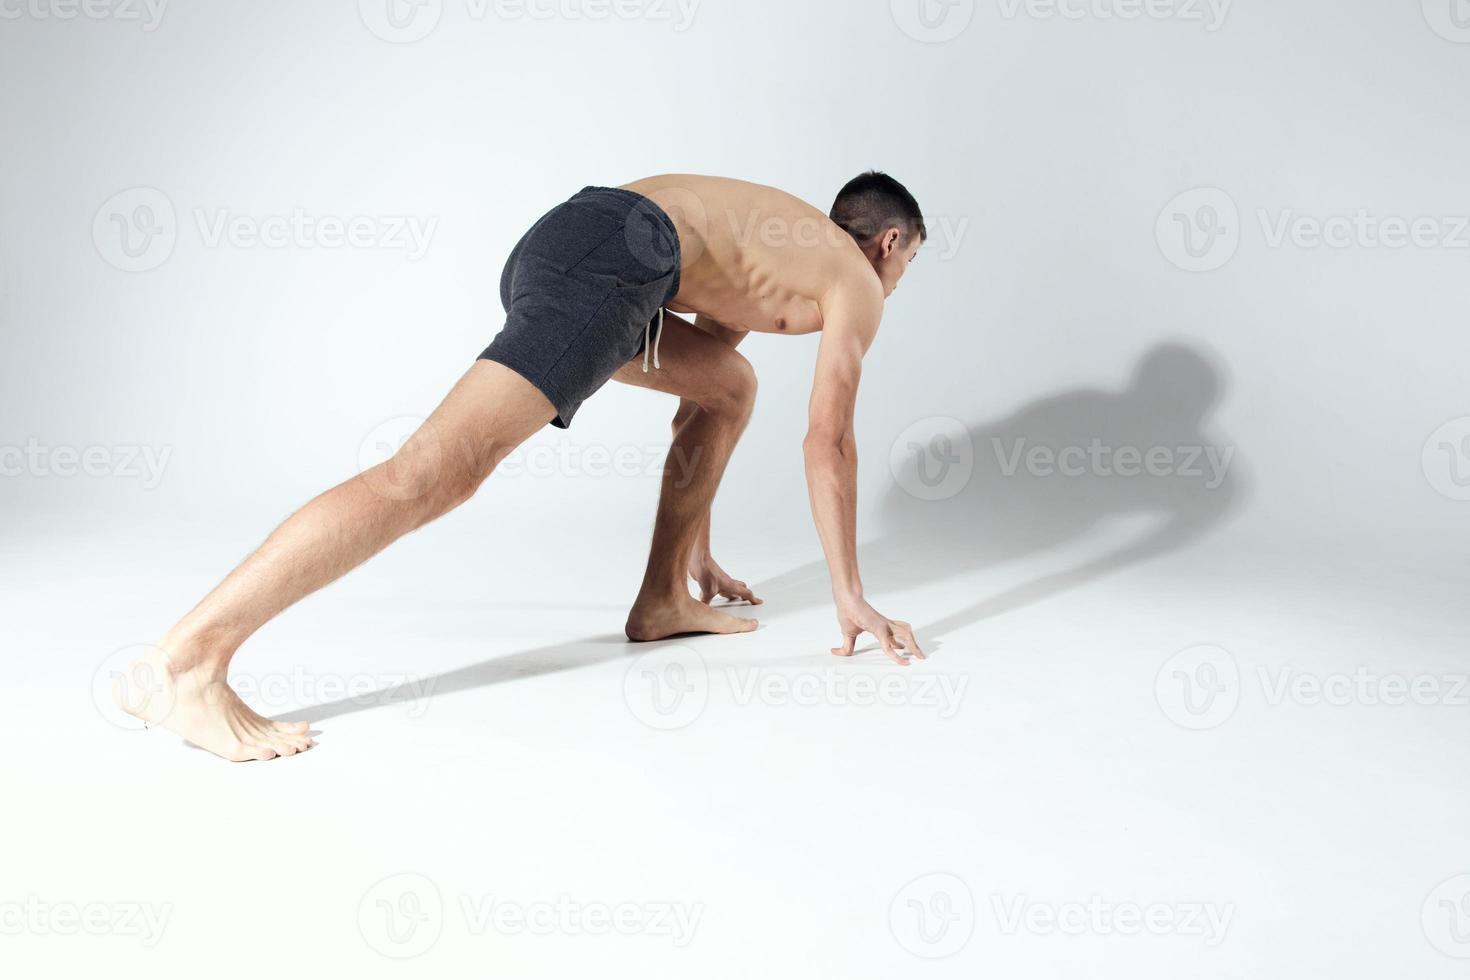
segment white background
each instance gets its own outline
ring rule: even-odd
[[[1470,473],[1467,299],[1470,15],[1460,1],[1014,4],[873,2],[635,2],[612,8],[429,1],[390,27],[384,2],[122,5],[0,0],[0,450],[11,789],[0,913],[26,904],[169,903],[173,920],[152,947],[119,929],[72,937],[0,915],[0,958],[127,974],[328,969],[387,976],[373,883],[403,871],[427,877],[443,896],[442,936],[419,964],[444,975],[908,975],[1252,975],[1457,976],[1470,943],[1442,937],[1470,866],[1456,762],[1463,750],[1464,596]],[[640,576],[672,403],[614,384],[587,403],[572,430],[537,435],[527,472],[496,475],[474,501],[264,630],[235,663],[247,676],[297,679],[254,703],[317,721],[321,745],[300,759],[236,768],[108,723],[87,688],[116,650],[154,640],[280,519],[428,411],[500,327],[500,264],[531,220],[579,188],[663,172],[710,172],[778,185],[825,209],[844,180],[873,166],[898,176],[924,206],[932,237],[894,297],[865,369],[859,416],[865,580],[879,609],[914,622],[936,655],[911,673],[967,686],[952,718],[912,702],[860,706],[829,690],[810,704],[740,702],[741,671],[838,685],[895,671],[870,652],[840,664],[799,459],[815,338],[754,337],[743,348],[761,377],[760,403],[715,504],[716,557],[768,597],[756,634],[661,646],[709,698],[696,722],[661,732],[639,719],[640,663],[618,632]],[[529,903],[562,895],[583,903],[702,902],[703,922],[685,948],[660,937],[474,933],[461,898]],[[995,903],[1085,904],[1095,894],[1112,903],[1234,905],[1226,939],[1001,929]],[[1231,461],[1217,486],[1183,475],[1006,471],[1016,445],[1211,448]],[[297,214],[384,227],[400,216],[430,230],[425,249],[213,241],[215,222]],[[973,894],[970,942],[934,963],[912,958],[905,884],[934,872],[965,917],[957,879]],[[1328,683],[1354,673],[1434,681],[1433,703],[1389,705],[1356,687],[1340,705],[1272,693],[1282,670]],[[1222,666],[1234,714],[1193,732],[1167,692],[1176,653]],[[322,710],[330,682],[411,675],[440,678],[422,709]],[[942,432],[974,468],[943,501],[916,497],[911,449]],[[118,230],[143,202],[163,234],[129,261]],[[1428,219],[1430,246],[1384,246],[1383,224]],[[1311,224],[1366,215],[1339,248],[1310,241]],[[618,450],[643,461],[636,475],[586,472]],[[104,473],[71,474],[67,454],[91,450]],[[151,480],[132,457],[167,460]]]

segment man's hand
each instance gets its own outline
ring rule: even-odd
[[[906,622],[885,618],[863,599],[838,601],[837,608],[838,622],[844,638],[842,647],[830,648],[834,655],[847,657],[853,655],[857,637],[865,631],[875,636],[890,659],[901,665],[908,665],[910,661],[908,655],[921,660],[927,657],[916,642],[911,625]]]
[[[756,596],[747,584],[728,575],[713,559],[709,553],[691,557],[689,573],[700,587],[700,601],[708,604],[719,595],[734,601],[745,601],[752,605],[762,604],[762,600]]]

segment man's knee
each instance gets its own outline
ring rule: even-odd
[[[735,416],[743,418],[749,415],[754,405],[758,386],[755,371],[747,359],[737,353],[732,352],[733,356],[722,365],[714,388],[708,399],[709,404],[702,406],[717,414]]]
[[[456,465],[447,469],[438,482],[433,495],[436,499],[436,509],[445,510],[453,509],[473,497],[483,482],[487,474],[480,473],[466,466]]]
[[[475,459],[425,425],[386,462],[376,469],[370,482],[374,489],[396,499],[413,502],[429,512],[430,517],[454,508],[472,497],[498,460],[495,454],[487,453],[485,459]]]

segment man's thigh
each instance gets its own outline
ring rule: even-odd
[[[641,355],[628,362],[614,374],[614,380],[627,384],[677,395],[704,406],[727,403],[734,393],[746,391],[752,382],[753,374],[748,361],[732,347],[679,316],[666,312],[660,344],[660,368],[643,371]]]
[[[541,391],[513,370],[497,362],[482,359],[474,362],[404,448],[416,455],[424,455],[454,469],[462,468],[470,474],[482,478],[522,442],[556,417],[556,409]]]

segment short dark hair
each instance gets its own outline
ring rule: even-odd
[[[856,176],[840,190],[830,212],[830,219],[860,243],[865,243],[889,227],[899,227],[907,238],[916,233],[921,241],[927,240],[927,231],[921,211],[913,195],[899,182],[887,174],[873,170]]]

